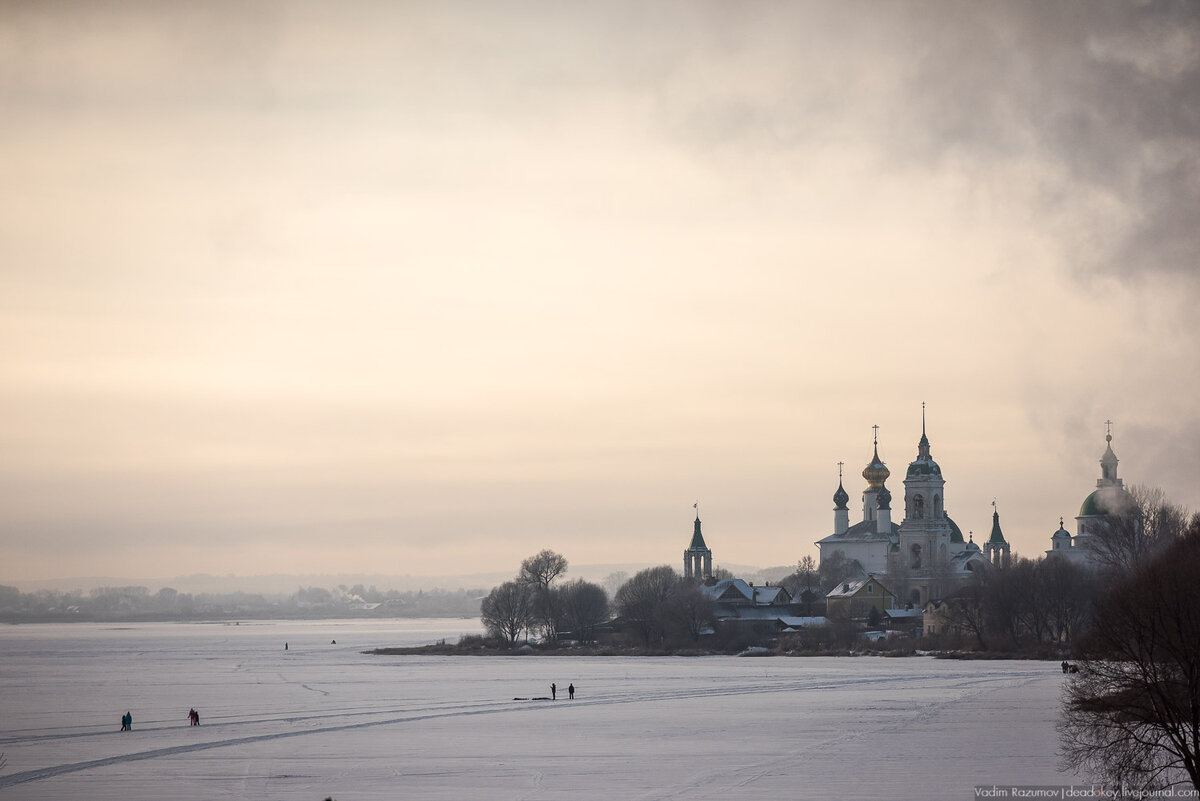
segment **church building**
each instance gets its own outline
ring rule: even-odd
[[[1086,496],[1076,517],[1076,533],[1074,537],[1065,529],[1061,517],[1059,529],[1051,536],[1051,548],[1045,552],[1048,558],[1064,558],[1078,564],[1091,565],[1093,561],[1092,539],[1102,528],[1111,524],[1114,518],[1128,517],[1137,513],[1136,503],[1117,474],[1118,459],[1111,446],[1111,421],[1106,421],[1106,449],[1100,460],[1101,475],[1097,482],[1096,489]]]
[[[853,571],[860,574],[886,576],[889,588],[901,603],[920,607],[932,599],[941,598],[968,580],[973,572],[988,565],[989,559],[974,542],[964,542],[961,530],[946,512],[945,482],[940,465],[932,458],[922,410],[922,434],[918,444],[916,457],[908,466],[904,480],[904,517],[899,526],[891,521],[891,493],[885,486],[891,472],[879,458],[877,426],[872,460],[862,473],[868,484],[863,493],[863,520],[853,525],[849,524],[848,496],[839,477],[839,486],[834,495],[834,533],[816,542],[822,564],[838,556],[851,561]],[[992,530],[996,543],[989,542],[989,552],[1007,553],[1008,545],[1003,539],[996,513]]]

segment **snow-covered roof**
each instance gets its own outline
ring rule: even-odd
[[[980,549],[971,542],[966,549],[951,556],[950,563],[952,570],[959,573],[969,573],[981,566],[987,566],[987,561]]]
[[[884,611],[884,615],[894,619],[911,619],[920,618],[923,614],[921,610],[917,609],[889,609]]]
[[[784,587],[768,586],[755,587],[741,579],[723,579],[711,585],[701,585],[700,591],[710,599],[734,604],[741,603],[759,605],[777,605],[790,603],[791,599]]]
[[[743,605],[719,604],[714,609],[714,616],[718,619],[763,620],[773,620],[780,617],[780,607],[767,607]]]
[[[786,626],[797,629],[804,628],[821,627],[830,625],[828,618],[821,616],[781,616],[777,619]]]
[[[873,583],[878,586],[884,593],[891,594],[884,585],[880,584],[877,578],[872,574],[864,578],[839,584],[825,596],[827,599],[849,597],[854,596],[868,584]]]

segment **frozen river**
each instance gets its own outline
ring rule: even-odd
[[[1054,724],[1063,676],[1054,662],[947,662],[925,658],[824,658],[380,657],[361,653],[372,647],[426,643],[479,630],[476,620],[399,620],[391,621],[266,621],[232,624],[61,624],[0,627],[0,750],[8,759],[0,774],[0,798],[207,801],[214,799],[511,799],[729,799],[733,793],[776,799],[969,799],[975,786],[1062,785],[1080,781],[1057,770]],[[559,701],[514,700],[548,695],[551,681],[560,687]],[[120,716],[132,713],[133,731],[120,733]],[[201,713],[201,726],[187,726],[191,706]],[[570,682],[579,689],[574,702],[562,699]]]

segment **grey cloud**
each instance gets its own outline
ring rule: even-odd
[[[1200,228],[1194,224],[1200,206],[1200,6],[1166,2],[1137,5],[1109,3],[1015,3],[976,7],[980,13],[947,21],[925,17],[932,40],[926,55],[917,61],[908,80],[914,111],[909,120],[911,143],[932,159],[945,152],[1003,163],[1030,153],[1065,171],[1071,184],[1060,201],[1070,205],[1073,195],[1099,192],[1126,208],[1126,223],[1110,247],[1096,252],[1092,266],[1108,273],[1193,273],[1200,248]],[[1108,221],[1095,220],[1098,229]]]

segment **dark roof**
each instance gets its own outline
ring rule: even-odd
[[[895,541],[898,537],[900,526],[894,522],[890,524],[890,533],[879,534],[876,530],[877,520],[865,520],[850,526],[844,533],[829,535],[818,542],[861,541]]]
[[[991,543],[1002,544],[1006,544],[1006,542],[999,523],[998,511],[994,511],[993,516],[993,524],[988,542]]]

